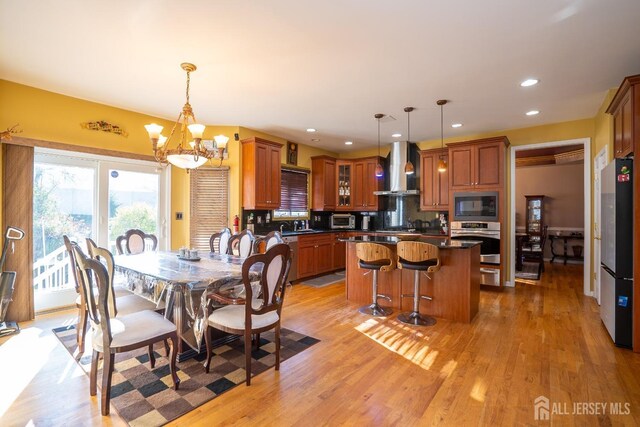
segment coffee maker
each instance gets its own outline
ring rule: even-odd
[[[362,219],[362,230],[364,231],[369,230],[370,222],[370,217],[368,216],[363,216]]]

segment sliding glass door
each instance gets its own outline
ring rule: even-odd
[[[118,236],[123,234],[130,229],[139,229],[146,233],[160,237],[162,228],[160,222],[162,218],[160,214],[160,185],[161,177],[154,167],[141,168],[136,166],[134,171],[131,165],[120,165],[108,164],[104,168],[108,178],[108,199],[106,216],[108,220],[106,226],[107,238],[100,241],[108,241],[107,247],[115,254],[115,241]]]
[[[150,162],[125,160],[85,155],[81,158],[72,154],[50,150],[37,150],[34,165],[33,231],[32,235],[34,256],[33,275],[35,311],[39,312],[74,304],[77,294],[62,236],[66,235],[85,248],[85,238],[90,237],[100,246],[109,248],[115,255],[115,238],[129,229],[135,228],[157,235],[160,249],[168,249],[168,235],[167,222],[169,198],[165,189],[170,188],[168,184],[168,171]]]

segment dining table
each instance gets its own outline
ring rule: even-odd
[[[178,252],[154,251],[147,251],[139,254],[127,255],[118,255],[114,257],[116,274],[120,275],[119,279],[127,289],[156,303],[159,310],[164,305],[164,316],[176,324],[179,338],[178,347],[178,362],[199,354],[202,348],[205,323],[209,313],[208,295],[215,292],[224,292],[234,298],[241,298],[245,295],[242,274],[242,265],[245,258],[237,256],[213,253],[208,253],[195,260],[181,259]],[[260,279],[260,265],[254,265],[250,271],[250,283]],[[216,337],[219,343],[235,338],[223,333]]]

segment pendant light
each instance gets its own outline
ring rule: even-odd
[[[375,169],[375,176],[379,178],[384,176],[384,172],[383,168],[379,161],[380,157],[380,119],[384,117],[384,114],[378,113],[374,115],[374,116],[377,121],[378,135],[378,162]]]
[[[436,104],[440,106],[441,118],[441,147],[442,151],[444,149],[443,136],[443,106],[449,101],[445,100],[438,100]],[[442,173],[447,171],[447,165],[445,161],[441,158],[440,159],[438,163],[438,172]]]
[[[409,152],[410,152],[409,148],[410,140],[410,114],[414,109],[414,107],[405,107],[404,110],[407,114],[407,161],[404,168],[405,175],[410,175],[414,174],[415,170],[414,166],[411,161],[409,157]]]

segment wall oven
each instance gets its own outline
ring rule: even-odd
[[[475,221],[451,221],[451,239],[458,240],[473,240],[481,242],[481,256],[480,262],[481,284],[487,285],[500,286],[500,263],[501,259],[500,252],[500,222]]]
[[[474,221],[495,222],[499,221],[498,214],[499,194],[496,190],[489,192],[453,192],[453,216],[452,221]]]
[[[355,229],[355,215],[347,214],[333,214],[330,218],[330,229]]]

